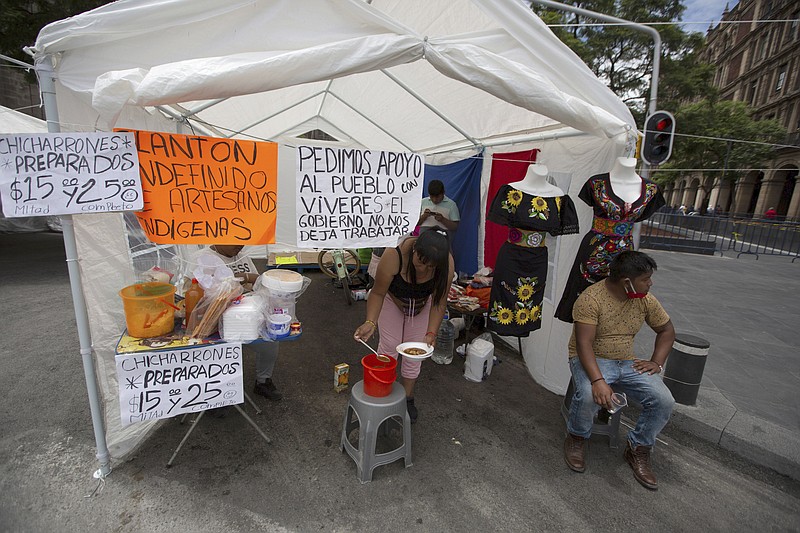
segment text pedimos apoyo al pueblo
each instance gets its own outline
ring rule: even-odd
[[[423,157],[415,153],[378,152],[374,153],[369,150],[345,149],[299,146],[298,151],[298,172],[300,181],[298,189],[298,236],[300,241],[326,241],[330,239],[353,239],[398,236],[408,233],[410,228],[409,212],[406,206],[406,195],[421,185],[424,169]]]

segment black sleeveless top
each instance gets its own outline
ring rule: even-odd
[[[395,274],[388,288],[388,292],[402,303],[404,314],[408,316],[414,316],[418,314],[424,306],[428,298],[433,294],[435,277],[423,283],[412,284],[402,278],[401,273],[403,269],[403,259],[399,245],[396,249],[401,263],[397,274]]]

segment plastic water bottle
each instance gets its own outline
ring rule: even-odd
[[[453,355],[455,332],[455,326],[448,320],[443,320],[441,325],[437,334],[436,346],[431,356],[432,360],[438,364],[450,364],[453,359]]]

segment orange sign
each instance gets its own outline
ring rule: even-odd
[[[277,211],[277,144],[273,143],[133,130],[119,131],[133,131],[136,141],[142,185],[144,205],[142,211],[136,213],[141,226],[151,241],[160,244],[236,244],[249,245],[274,243]]]

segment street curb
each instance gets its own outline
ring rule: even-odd
[[[675,405],[671,422],[679,429],[716,444],[754,463],[771,468],[781,474],[800,481],[800,431],[793,431],[762,418],[742,413],[717,390],[701,386],[695,406]]]

